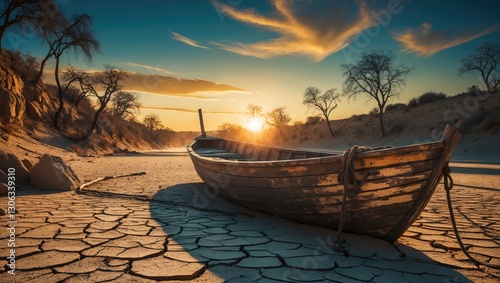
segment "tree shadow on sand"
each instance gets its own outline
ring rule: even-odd
[[[365,236],[344,234],[346,252],[333,251],[331,247],[336,236],[336,231],[319,227],[302,224],[274,217],[247,209],[232,203],[220,197],[203,183],[185,183],[162,189],[155,194],[150,203],[150,213],[160,224],[167,237],[167,250],[162,259],[152,264],[162,262],[171,266],[184,266],[186,272],[167,270],[163,273],[156,273],[155,280],[184,279],[196,279],[200,281],[253,282],[405,282],[472,282],[460,273],[431,259],[424,254],[406,245],[394,246],[384,241]]]

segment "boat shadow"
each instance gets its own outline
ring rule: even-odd
[[[366,282],[373,280],[380,282],[406,281],[411,282],[472,282],[454,269],[443,265],[410,246],[402,245],[396,247],[384,241],[366,236],[343,234],[345,251],[334,251],[332,247],[337,235],[336,231],[320,227],[302,224],[267,215],[240,206],[218,196],[216,192],[203,183],[184,183],[159,190],[153,197],[150,203],[150,213],[161,226],[163,231],[167,236],[167,252],[163,255],[168,259],[189,264],[198,264],[200,269],[182,279],[214,280],[248,282],[303,282],[307,281]]]

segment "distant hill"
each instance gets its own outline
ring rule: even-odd
[[[1,49],[0,60],[0,142],[7,141],[10,135],[27,136],[43,143],[73,151],[81,155],[91,155],[137,149],[154,149],[177,146],[183,146],[193,139],[198,133],[184,132],[177,133],[169,129],[150,131],[146,126],[134,119],[128,120],[115,116],[109,111],[105,111],[100,117],[97,130],[88,140],[82,141],[81,137],[90,126],[95,110],[90,99],[84,99],[75,107],[75,99],[78,94],[76,89],[64,94],[65,100],[60,129],[56,129],[53,125],[54,116],[58,106],[57,88],[53,85],[47,85],[40,81],[35,87],[32,82],[38,70],[30,67],[28,63],[22,55]]]
[[[384,116],[386,128],[388,133],[386,137],[381,137],[378,118],[377,114],[369,114],[355,115],[350,118],[330,121],[336,137],[330,135],[325,121],[321,121],[314,124],[307,124],[291,126],[286,130],[287,140],[281,144],[289,147],[318,148],[338,150],[343,150],[354,145],[365,145],[374,147],[387,145],[398,146],[439,140],[448,122],[460,128],[464,134],[453,156],[458,159],[476,159],[496,162],[500,162],[500,93],[490,94],[482,92],[475,94],[463,94],[411,107],[403,104],[395,105],[392,110],[386,111]]]

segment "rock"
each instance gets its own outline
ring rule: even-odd
[[[6,125],[11,123],[15,123],[20,124],[22,121],[26,106],[24,97],[15,93],[9,89],[7,89],[0,87],[0,101],[3,101],[0,105],[0,114],[1,122]]]
[[[25,85],[22,93],[27,102],[35,102],[39,103],[42,102],[42,97],[44,93],[44,90],[38,84],[38,86],[34,88],[32,85],[33,84],[28,84],[26,85]]]
[[[16,186],[17,185],[25,184],[26,185],[30,183],[29,180],[30,179],[29,172],[19,158],[13,153],[2,150],[0,150],[0,170],[7,174],[9,173],[9,168],[14,168],[15,170],[14,174]]]
[[[18,75],[5,64],[1,61],[0,68],[0,88],[2,88],[10,90],[16,94],[21,95],[23,91],[24,87],[24,83],[21,77]]]
[[[25,84],[23,90],[22,94],[26,101],[27,102],[31,102],[35,101],[36,95],[39,93],[37,88],[34,89],[33,86],[28,85],[30,84]]]
[[[6,183],[0,183],[0,196],[2,196],[7,195],[8,191],[8,187]]]
[[[31,118],[34,120],[41,120],[42,118],[41,110],[32,102],[31,101],[27,101],[26,106],[26,114]]]
[[[22,117],[25,111],[25,99],[23,95],[24,82],[18,75],[2,62],[0,65],[0,101],[3,101],[0,105],[0,113],[1,121],[4,125],[14,122],[20,123],[22,121]]]
[[[23,165],[27,168],[28,171],[31,171],[34,165],[33,165],[32,161],[31,161],[28,159],[23,159],[22,161]]]
[[[33,168],[30,173],[32,186],[42,189],[53,190],[60,190],[64,191],[77,189],[81,182],[80,179],[74,171],[60,157],[44,154],[38,163]]]

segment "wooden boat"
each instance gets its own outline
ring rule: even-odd
[[[337,229],[341,220],[344,184],[339,184],[338,179],[339,173],[344,170],[343,163],[344,156],[326,153],[288,149],[211,137],[200,136],[187,147],[195,169],[203,181],[225,198],[247,207],[290,220]],[[367,235],[382,239],[392,243],[416,220],[430,199],[441,178],[461,134],[456,127],[448,125],[441,141],[361,152],[352,157],[355,177],[358,181],[366,177],[366,181],[353,196],[346,198],[345,206],[348,210],[343,222],[343,230],[350,233]]]

